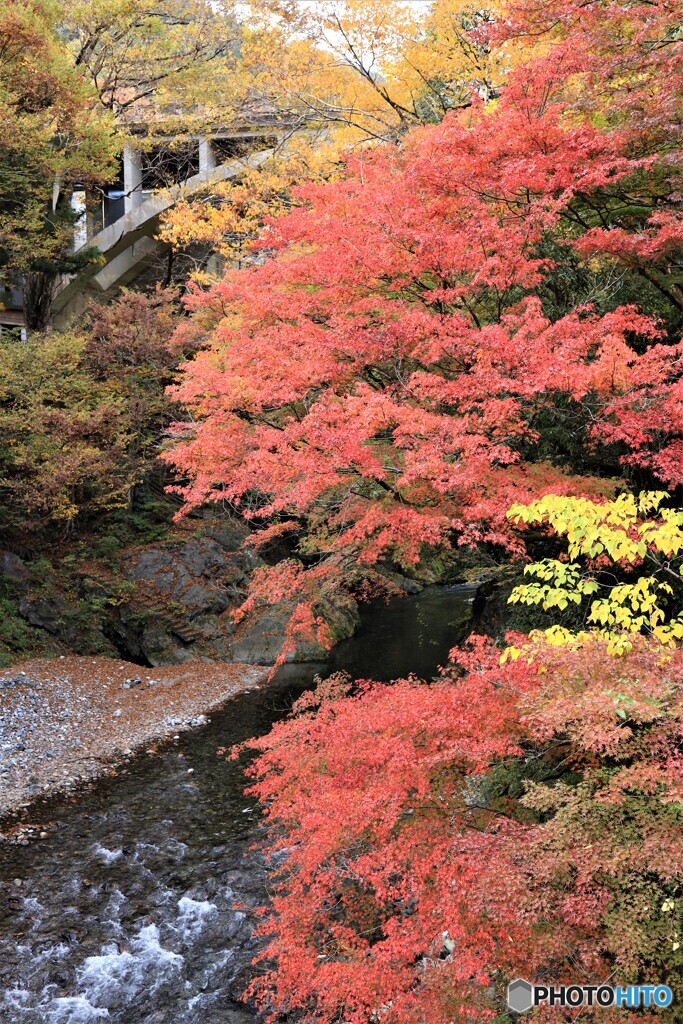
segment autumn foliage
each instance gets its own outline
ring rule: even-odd
[[[109,306],[94,305],[73,331],[33,336],[24,344],[11,337],[0,340],[0,492],[2,499],[0,534],[15,538],[18,530],[33,537],[38,529],[48,536],[82,527],[110,510],[129,506],[134,489],[154,467],[164,428],[177,413],[165,393],[181,351],[169,342],[175,326],[175,292],[161,289],[148,295],[125,293]]]
[[[469,105],[387,147],[351,156],[342,182],[302,185],[291,213],[277,220],[258,244],[262,261],[192,295],[178,338],[205,345],[184,371],[174,395],[194,413],[168,456],[184,476],[186,511],[211,500],[239,507],[263,539],[287,538],[292,557],[256,575],[248,604],[299,597],[294,626],[321,634],[320,597],[326,588],[377,589],[387,568],[414,574],[431,554],[467,545],[524,554],[521,519],[569,536],[571,552],[533,566],[538,581],[516,591],[517,599],[560,609],[596,594],[595,630],[512,638],[508,654],[476,638],[431,684],[412,678],[384,686],[335,678],[301,701],[294,717],[257,742],[254,791],[264,806],[280,874],[262,929],[266,943],[253,991],[267,1013],[319,1024],[440,1024],[491,1019],[504,1010],[504,984],[513,977],[666,982],[681,1000],[681,942],[683,657],[676,647],[676,607],[661,647],[662,616],[637,578],[671,571],[666,530],[679,530],[679,513],[613,495],[656,479],[673,490],[683,484],[680,163],[681,86],[680,15],[671,4],[531,0],[483,28],[494,45],[528,45],[528,58],[511,70],[495,100],[472,93]],[[608,549],[612,516],[622,516],[624,551]],[[622,624],[630,634],[615,658],[611,632]]]
[[[261,930],[267,941],[252,989],[266,1010],[292,1013],[296,1020],[438,1024],[492,1019],[504,1005],[506,981],[517,976],[562,982],[653,979],[671,985],[681,999],[680,876],[683,869],[683,653],[666,653],[643,639],[624,659],[611,657],[598,637],[578,650],[552,647],[542,640],[526,648],[525,657],[500,664],[500,650],[478,637],[430,685],[412,678],[386,686],[334,678],[300,700],[296,715],[253,744],[261,753],[252,771],[272,832],[278,883]],[[629,1020],[621,1008],[614,1018],[601,1009],[599,1020]],[[554,1020],[563,1014],[557,1007],[547,1011]]]
[[[180,333],[204,340],[206,348],[187,366],[174,396],[191,408],[196,423],[178,429],[178,442],[169,456],[187,480],[182,488],[187,510],[206,501],[228,501],[273,535],[291,537],[294,558],[275,569],[253,598],[267,601],[268,586],[301,598],[307,622],[316,622],[316,594],[323,578],[354,588],[384,563],[409,572],[428,552],[466,544],[522,549],[505,513],[510,504],[545,493],[606,493],[612,486],[605,477],[649,472],[673,488],[681,484],[681,346],[676,340],[682,306],[679,278],[682,228],[677,206],[680,84],[676,14],[668,5],[561,5],[539,2],[495,28],[516,40],[534,36],[534,57],[512,73],[498,101],[450,114],[438,125],[413,131],[401,145],[350,158],[343,182],[300,187],[297,208],[274,224],[261,243],[268,257],[262,265],[234,272],[208,291],[196,290],[189,303],[194,313]],[[600,465],[599,480],[586,478],[583,465]]]
[[[95,93],[81,69],[74,67],[59,22],[59,6],[49,0],[17,0],[0,8],[0,301],[7,301],[5,290],[16,286],[16,274],[30,275],[25,284],[25,295],[31,291],[31,275],[50,270],[72,271],[78,267],[72,255],[73,217],[68,204],[58,204],[60,193],[107,179],[115,172],[115,141],[112,120],[97,108]],[[34,329],[42,318],[31,302],[27,303],[28,326]]]

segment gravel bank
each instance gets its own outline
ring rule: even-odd
[[[239,693],[254,688],[267,677],[269,669],[240,663],[192,663],[148,670],[132,663],[104,658],[68,657],[30,660],[0,671],[0,817],[29,804],[34,798],[70,788],[106,772],[116,762],[143,746],[206,722],[205,714]]]

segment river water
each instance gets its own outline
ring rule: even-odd
[[[182,736],[155,755],[142,754],[119,776],[106,778],[76,800],[54,799],[34,811],[34,820],[47,824],[48,837],[27,847],[0,846],[0,1023],[5,1024],[218,1024],[254,1024],[257,1016],[240,998],[254,950],[252,909],[264,902],[268,876],[260,855],[250,848],[258,834],[260,816],[253,800],[244,796],[243,764],[219,759],[215,749],[267,732],[273,722],[287,713],[293,700],[319,675],[346,668],[356,678],[391,679],[411,672],[430,679],[462,634],[474,594],[472,587],[428,588],[420,594],[365,609],[358,634],[337,647],[326,664],[287,666],[273,684],[241,695],[214,716],[207,727]]]

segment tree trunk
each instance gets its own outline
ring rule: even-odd
[[[25,323],[28,331],[37,331],[42,332],[50,330],[51,322],[52,304],[56,280],[56,276],[52,273],[44,271],[34,271],[26,274],[23,280],[23,295]]]

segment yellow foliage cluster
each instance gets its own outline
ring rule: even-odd
[[[591,598],[584,620],[589,629],[574,631],[556,624],[544,632],[549,643],[558,645],[577,644],[598,632],[606,641],[612,654],[625,653],[632,649],[634,635],[643,633],[651,636],[665,646],[673,646],[683,639],[683,614],[670,610],[675,585],[682,582],[680,557],[683,550],[683,510],[662,507],[669,495],[664,490],[621,495],[614,500],[600,503],[584,498],[548,495],[528,505],[514,505],[507,514],[510,519],[520,524],[548,526],[557,536],[567,538],[567,559],[546,559],[526,566],[525,573],[534,580],[516,587],[510,597],[510,602],[563,611],[571,604],[579,606]],[[511,648],[508,657],[520,656]]]
[[[178,251],[194,245],[207,246],[229,264],[240,267],[252,261],[251,244],[260,234],[266,221],[285,214],[293,207],[292,187],[303,180],[330,180],[335,172],[334,157],[328,150],[315,152],[304,139],[297,139],[284,151],[258,168],[248,167],[240,178],[216,183],[196,198],[175,204],[163,218],[158,237]],[[192,276],[201,283],[209,283],[210,275],[205,272],[197,272]]]
[[[228,111],[234,111],[242,100],[246,86],[242,64],[238,57],[242,29],[231,5],[211,0],[158,0],[153,4],[140,0],[59,0],[59,15],[63,33],[72,52],[74,62],[93,83],[102,106],[116,114],[121,123],[139,128],[142,124],[150,137],[169,128],[175,137],[184,130],[191,134],[204,125],[221,122]],[[141,142],[138,130],[135,141]]]
[[[252,0],[250,8],[253,31],[250,49],[243,51],[258,90],[280,97],[282,105],[299,112],[302,117],[331,126],[345,146],[368,139],[394,137],[410,125],[441,119],[448,110],[470,105],[473,93],[486,102],[495,97],[515,57],[516,44],[491,45],[486,30],[504,11],[502,0],[489,0],[483,7],[464,0],[435,0],[432,4],[406,3],[401,0],[322,0],[314,4],[300,4],[293,0]]]

